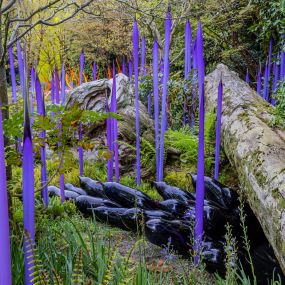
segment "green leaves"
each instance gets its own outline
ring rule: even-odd
[[[284,81],[282,85],[281,83],[277,90],[275,97],[276,98],[276,102],[275,115],[271,123],[272,126],[278,126],[285,130],[285,86]]]
[[[4,129],[5,136],[6,136],[12,139],[12,141],[16,139],[14,138],[21,137],[22,137],[23,131],[23,117],[24,113],[23,110],[20,110],[16,112],[10,114],[10,118],[9,119],[4,121],[3,129]]]
[[[74,148],[81,146],[86,150],[93,149],[98,144],[95,140],[91,140],[86,136],[81,140],[79,140],[77,135],[79,122],[83,122],[83,129],[91,125],[92,127],[97,124],[102,124],[107,118],[112,117],[121,120],[121,116],[114,113],[101,113],[89,110],[81,110],[77,105],[68,110],[63,106],[51,104],[46,107],[46,115],[45,117],[36,113],[31,114],[34,121],[32,128],[33,132],[34,151],[37,158],[41,147],[45,142],[49,149],[53,150],[53,159],[60,161],[62,156],[64,157],[64,164],[70,160],[69,157],[72,157],[70,151]],[[14,144],[18,144],[18,138],[21,138],[23,134],[23,119],[22,102],[20,102],[15,105],[10,105],[10,118],[4,122],[4,130],[5,134]],[[8,164],[17,166],[21,165],[21,159],[20,155],[13,145],[6,149],[6,159]],[[109,159],[110,155],[108,151],[102,149],[99,156],[104,159]],[[42,131],[46,131],[46,139],[43,139],[40,135]]]

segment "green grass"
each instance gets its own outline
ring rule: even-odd
[[[191,284],[244,285],[254,285],[246,275],[243,270],[239,271],[231,266],[237,251],[229,226],[226,237],[226,274],[225,278],[215,275],[210,277],[206,272],[203,263],[196,267],[191,265],[185,269],[185,264],[181,264],[182,270],[171,270],[167,272],[156,272],[148,269],[146,250],[143,236],[133,236],[136,240],[132,246],[124,251],[119,250],[123,243],[128,243],[125,238],[129,235],[123,235],[121,230],[102,224],[91,218],[85,218],[77,212],[74,202],[68,201],[62,205],[59,198],[53,197],[47,209],[37,202],[36,209],[36,241],[34,253],[35,261],[34,269],[36,278],[46,281],[37,284],[48,284],[65,285],[84,284],[104,285],[102,284],[119,285],[123,284],[132,285],[162,285],[166,284],[181,285]],[[23,228],[19,218],[16,225],[11,227],[12,260],[13,278],[15,285],[23,285],[24,276],[23,259]],[[249,241],[246,237],[246,226],[242,220],[245,236],[244,241],[245,247],[249,247]],[[18,203],[14,205],[13,212],[18,212],[22,210],[21,204],[18,199]],[[139,253],[139,259],[134,260],[131,255],[136,248]],[[282,285],[278,278],[271,281],[272,285]],[[12,223],[16,222],[12,213]],[[179,259],[174,262],[180,263]]]
[[[236,250],[227,250],[227,272],[225,278],[216,275],[211,277],[206,272],[203,264],[197,267],[191,266],[184,268],[178,272],[174,270],[157,272],[148,269],[146,261],[143,238],[139,236],[133,246],[124,253],[118,253],[123,241],[120,230],[101,224],[90,218],[83,218],[80,214],[67,212],[68,207],[64,206],[64,214],[56,216],[50,212],[41,215],[37,220],[36,243],[34,253],[35,259],[34,276],[40,280],[42,285],[51,284],[61,285],[88,284],[101,285],[105,284],[116,285],[162,285],[166,284],[181,285],[197,284],[238,285],[254,285],[245,274],[243,270],[239,271],[231,267],[230,262],[236,253]],[[13,280],[15,285],[24,285],[23,250],[22,236],[12,235],[12,256]],[[141,254],[139,260],[132,260],[131,255],[134,249],[138,249]],[[227,248],[233,248],[233,238],[228,230],[227,241]],[[277,279],[271,281],[272,285],[282,285]],[[49,207],[54,208],[55,202]]]

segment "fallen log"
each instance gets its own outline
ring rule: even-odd
[[[229,70],[227,66],[220,64],[215,70],[206,77],[205,86],[205,93],[206,109],[209,110],[216,106],[218,85],[222,77],[224,88],[222,118],[222,134],[221,142],[224,150],[231,164],[237,170],[240,186],[240,191],[246,198],[261,225],[268,240],[271,244],[279,261],[283,271],[285,274],[285,132],[278,128],[271,126],[271,122],[274,117],[274,108],[259,96],[245,81],[241,80],[235,72]]]

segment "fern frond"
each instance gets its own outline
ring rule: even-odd
[[[83,254],[81,249],[77,255],[74,266],[74,268],[72,276],[73,279],[72,282],[74,285],[79,285],[83,284],[83,278],[84,280],[83,271]]]
[[[106,270],[104,274],[104,277],[102,281],[101,285],[107,285],[112,280],[113,276],[113,271],[115,263],[115,259],[117,254],[117,250],[119,246],[120,242],[121,244],[121,239],[119,239],[119,240],[116,244],[113,250],[112,249],[112,254],[109,256]]]
[[[27,259],[28,261],[29,271],[33,273],[30,274],[31,282],[35,285],[49,285],[49,283],[48,276],[46,272],[43,268],[42,262],[38,252],[38,250],[36,246],[32,241],[28,232],[25,232],[25,243],[26,253],[28,254]]]

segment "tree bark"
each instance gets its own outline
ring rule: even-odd
[[[2,117],[3,121],[9,118],[8,97],[7,86],[7,82],[5,65],[5,61],[0,61],[0,106],[4,107],[2,110]],[[0,11],[0,59],[2,59],[4,51],[3,42],[4,42],[2,30],[3,29],[1,8]],[[8,182],[12,178],[12,174],[11,167],[7,166],[6,173]],[[6,147],[9,143],[8,137],[4,137],[4,142]],[[2,0],[0,3],[0,7],[2,7]]]
[[[240,190],[244,195],[258,219],[268,240],[271,244],[279,261],[284,273],[285,271],[285,132],[276,127],[271,127],[271,122],[274,117],[274,108],[259,96],[247,83],[240,79],[236,73],[229,70],[227,66],[220,64],[217,69],[207,76],[205,83],[206,109],[210,110],[214,106],[216,106],[218,85],[221,78],[222,78],[224,86],[222,121],[222,138],[221,142],[225,152],[232,165],[237,171],[240,185]]]

